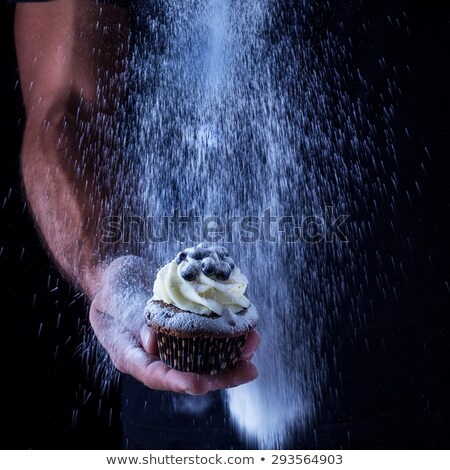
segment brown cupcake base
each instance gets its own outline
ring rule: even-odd
[[[239,336],[218,338],[216,337],[194,337],[184,338],[157,332],[157,340],[160,356],[164,363],[170,367],[177,370],[187,372],[194,372],[207,375],[213,375],[232,368],[238,361],[241,355],[248,333]]]

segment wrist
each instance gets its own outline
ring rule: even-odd
[[[120,321],[135,337],[139,337],[144,321],[144,308],[152,294],[152,288],[156,272],[155,263],[135,256],[125,256],[113,260],[103,268],[99,285],[95,279],[91,286],[97,286],[97,290],[91,298],[97,309]],[[96,276],[101,272],[97,271]]]

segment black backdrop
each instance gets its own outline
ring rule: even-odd
[[[397,66],[403,97],[397,110],[396,129],[408,128],[412,138],[405,142],[399,141],[400,187],[413,193],[416,180],[420,181],[421,197],[415,194],[412,204],[401,203],[396,225],[399,232],[394,241],[385,227],[378,226],[373,244],[385,254],[401,252],[408,271],[408,283],[392,277],[392,282],[398,282],[398,302],[384,306],[374,293],[376,312],[368,321],[360,341],[339,350],[342,371],[339,403],[331,410],[323,410],[317,432],[302,442],[306,447],[425,448],[448,448],[450,441],[448,416],[449,324],[449,258],[450,114],[450,8],[446,2],[432,1],[418,5],[407,0],[353,2],[348,0],[333,8],[349,28],[356,28],[361,18],[372,18],[376,25],[371,36],[355,46],[356,60],[370,78],[371,68],[381,56]],[[120,444],[120,413],[118,392],[93,379],[92,371],[83,366],[79,346],[88,330],[86,304],[57,273],[40,244],[21,193],[18,155],[23,124],[23,116],[13,41],[13,6],[1,6],[2,61],[0,87],[3,119],[1,145],[2,150],[0,199],[1,211],[0,259],[2,278],[1,369],[1,422],[6,438],[2,440],[2,448],[117,448]],[[406,18],[402,33],[389,26],[387,16]],[[373,82],[383,79],[374,73]],[[407,24],[410,34],[403,34]],[[357,5],[359,14],[352,17]]]

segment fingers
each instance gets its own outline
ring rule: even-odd
[[[181,372],[170,368],[160,360],[158,360],[149,365],[145,370],[135,370],[133,375],[140,380],[146,385],[151,388],[161,390],[168,390],[180,393],[184,393],[192,395],[203,395],[210,391],[211,387],[208,378],[205,376],[190,372]]]
[[[245,360],[246,361],[251,360],[260,342],[260,337],[259,333],[255,330],[251,330],[249,334],[245,344],[241,356],[241,360]]]
[[[90,311],[90,320],[95,333],[98,339],[108,352],[114,365],[119,371],[131,375],[149,387],[158,390],[171,391],[199,395],[207,393],[210,389],[210,383],[206,377],[195,373],[180,372],[170,368],[161,361],[157,353],[156,336],[153,330],[147,327],[147,333],[143,327],[143,342],[145,350],[128,330],[124,329],[123,324],[114,318],[99,311],[92,303]],[[156,354],[148,354],[153,352]]]
[[[258,375],[258,371],[254,364],[248,361],[240,360],[233,369],[227,371],[214,376],[209,376],[210,386],[210,391],[222,389],[233,388],[247,383],[256,379]]]
[[[156,333],[152,329],[145,325],[141,328],[140,337],[141,343],[143,347],[149,354],[154,355],[158,355],[158,348],[157,344]],[[250,360],[253,356],[260,342],[260,336],[258,332],[253,329],[249,334],[242,353],[241,356],[241,360]]]
[[[258,373],[256,367],[246,360],[241,360],[232,370],[213,376],[200,375],[195,373],[183,372],[177,371],[168,367],[161,361],[144,364],[144,369],[141,368],[135,369],[133,375],[149,387],[164,390],[171,390],[180,393],[185,393],[193,395],[201,395],[211,391],[227,388],[235,387],[253,380],[257,377]],[[158,348],[156,338],[156,333],[150,327],[144,327],[141,332],[141,342],[144,349],[149,355],[158,357]],[[252,355],[259,342],[259,334],[256,333],[249,336],[250,342],[248,349],[248,354]]]
[[[141,330],[140,334],[140,338],[143,349],[150,355],[159,355],[158,349],[156,333],[153,329],[146,325],[144,325]]]
[[[209,376],[188,372],[181,372],[170,368],[161,361],[159,357],[155,331],[145,325],[141,330],[139,342],[131,332],[124,327],[123,323],[99,310],[93,301],[90,311],[90,320],[95,333],[100,342],[108,352],[115,366],[119,371],[131,375],[152,389],[197,395],[201,395],[210,391],[235,387],[253,380],[257,377],[257,368],[245,358],[252,356],[259,342],[259,335],[255,332],[251,332],[244,349],[243,359],[232,370],[213,376]]]
[[[207,393],[211,388],[210,384],[206,377],[200,375],[195,373],[181,372],[170,368],[161,361],[158,355],[153,355],[149,354],[139,345],[134,342],[130,334],[128,345],[116,357],[115,363],[119,370],[123,372],[131,375],[148,387],[152,389],[197,395],[201,395]],[[150,344],[155,336],[153,331],[150,335]]]
[[[257,377],[258,373],[256,368],[251,362],[245,361],[241,361],[232,369],[223,373],[211,376],[198,374],[190,372],[181,372],[170,368],[160,360],[149,363],[145,368],[135,369],[133,375],[139,380],[151,388],[162,390],[170,390],[179,393],[184,393],[192,395],[203,395],[210,391],[236,387],[251,381]]]

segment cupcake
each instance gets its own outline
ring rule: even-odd
[[[168,366],[177,370],[205,374],[214,374],[230,369],[238,362],[249,332],[256,326],[258,319],[257,311],[244,294],[248,283],[247,279],[229,256],[227,249],[221,246],[210,246],[201,243],[197,247],[186,249],[178,254],[175,259],[159,270],[154,285],[154,292],[145,309],[146,323],[156,331],[160,357]]]

